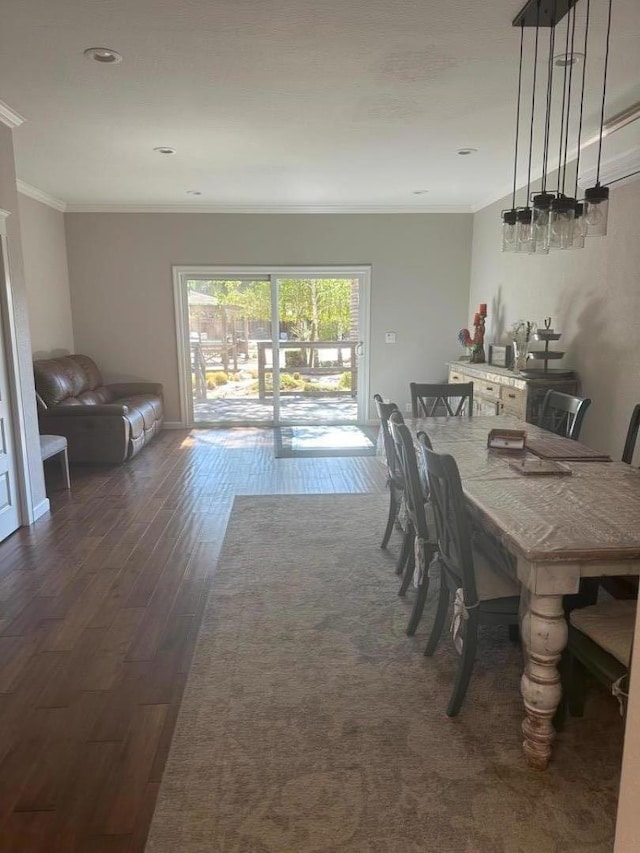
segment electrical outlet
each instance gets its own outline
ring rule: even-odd
[[[405,403],[405,412],[411,414],[412,412],[412,405],[409,401],[408,403]]]
[[[396,332],[394,331],[387,331],[385,334],[385,343],[390,344],[395,344],[397,339]]]

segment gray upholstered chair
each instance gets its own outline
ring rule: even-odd
[[[628,695],[628,676],[630,668],[637,604],[636,600],[617,600],[613,599],[586,607],[573,610],[570,615],[567,647],[563,656],[562,671],[564,693],[561,707],[555,721],[560,728],[564,721],[564,709],[568,708],[570,715],[583,716],[588,673],[619,699],[622,711],[626,711],[626,699]]]

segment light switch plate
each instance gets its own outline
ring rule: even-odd
[[[395,344],[396,342],[396,332],[394,331],[389,331],[385,333],[385,343],[390,344]]]

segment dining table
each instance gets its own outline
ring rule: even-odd
[[[554,737],[553,719],[561,698],[561,682],[558,665],[567,642],[568,628],[562,599],[565,595],[578,593],[581,579],[607,575],[640,575],[640,471],[586,446],[507,415],[491,416],[421,418],[406,421],[414,435],[423,430],[429,437],[436,452],[449,454],[456,459],[468,508],[475,521],[500,541],[513,558],[514,570],[521,585],[521,633],[525,664],[520,686],[524,705],[523,750],[528,765],[545,770],[551,757]],[[525,450],[501,450],[488,447],[488,433],[495,428],[525,431]],[[556,467],[555,473],[542,473]]]

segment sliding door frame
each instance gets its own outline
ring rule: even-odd
[[[271,279],[274,404],[273,411],[274,424],[279,425],[279,321],[277,280],[289,278],[357,278],[359,282],[359,329],[360,339],[358,369],[358,421],[367,422],[369,391],[370,292],[371,284],[371,265],[334,265],[328,264],[322,266],[226,265],[174,265],[172,269],[179,386],[180,426],[190,429],[194,424],[192,389],[190,378],[191,364],[188,313],[188,295],[187,282],[195,278],[211,280],[237,279],[260,280]]]

